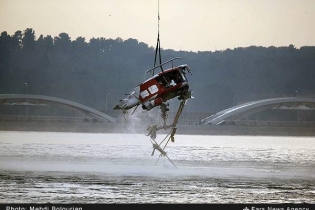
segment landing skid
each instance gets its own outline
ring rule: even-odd
[[[177,168],[176,166],[167,155],[165,151],[165,149],[170,140],[173,142],[175,141],[174,137],[177,130],[176,126],[178,122],[180,116],[185,106],[188,99],[188,98],[181,100],[181,102],[179,108],[176,114],[172,124],[166,125],[167,118],[168,104],[163,104],[160,106],[161,110],[161,115],[163,119],[164,122],[162,126],[154,125],[148,127],[147,129],[149,133],[145,135],[150,136],[151,142],[153,146],[153,151],[151,155],[152,157],[154,154],[155,150],[159,151],[160,153],[159,157],[156,162],[155,165],[156,165],[160,157],[164,156],[167,157],[170,162]],[[155,140],[157,135],[157,131],[163,129],[169,129],[170,127],[171,129],[168,135],[162,140],[160,144],[158,144]],[[163,147],[162,146],[163,142],[166,140],[167,138],[167,140]]]

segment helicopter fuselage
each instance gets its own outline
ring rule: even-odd
[[[190,68],[185,64],[180,66],[165,70],[153,76],[144,82],[136,86],[130,94],[125,98],[121,100],[114,110],[127,110],[132,108],[141,104],[143,110],[149,110],[164,103],[169,100],[176,97],[182,98],[190,94],[188,81],[185,75],[187,70],[190,74]]]

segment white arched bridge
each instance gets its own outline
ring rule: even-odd
[[[218,125],[222,124],[227,121],[236,121],[241,120],[252,114],[268,109],[288,109],[311,110],[315,110],[315,98],[307,98],[291,97],[286,98],[275,98],[260,100],[242,104],[226,109],[215,114],[205,118],[201,120],[201,124],[209,124]]]
[[[86,116],[92,117],[102,122],[116,122],[116,118],[114,118],[104,113],[90,107],[71,101],[59,98],[48,96],[39,95],[25,94],[0,94],[0,104],[13,105],[53,105],[58,106],[69,109],[73,111],[82,115],[82,114]]]

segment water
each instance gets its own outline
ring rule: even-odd
[[[164,156],[155,164],[158,158],[158,151],[151,157],[152,145],[148,137],[143,134],[110,134],[35,132],[10,132],[0,131],[0,203],[116,203],[304,203],[315,203],[315,137],[221,136],[177,135],[174,143],[170,142],[166,150],[169,157],[175,164],[177,169]],[[158,142],[165,137],[161,133],[157,138]]]

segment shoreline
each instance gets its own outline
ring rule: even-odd
[[[148,125],[139,123],[110,123],[88,122],[67,122],[45,121],[0,121],[0,131],[22,131],[45,132],[66,132],[89,133],[130,133],[147,134]],[[244,125],[204,125],[178,124],[176,134],[191,135],[227,135],[231,136],[238,135],[265,136],[308,136],[310,137],[315,136],[315,126],[270,126],[264,125],[265,126]],[[157,131],[158,134],[168,134],[171,129]]]

